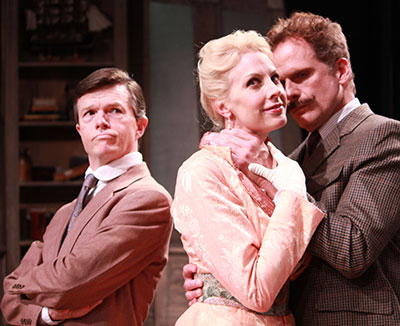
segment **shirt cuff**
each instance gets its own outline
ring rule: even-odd
[[[48,307],[43,307],[41,313],[41,319],[48,325],[57,325],[61,323],[63,321],[61,320],[55,321],[50,318]]]

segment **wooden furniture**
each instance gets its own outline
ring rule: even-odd
[[[1,222],[0,265],[2,278],[17,266],[23,254],[35,237],[40,236],[43,225],[35,226],[34,218],[50,218],[52,213],[62,205],[75,197],[79,192],[80,180],[54,181],[52,176],[55,171],[69,169],[72,155],[84,160],[86,155],[80,142],[70,110],[70,91],[78,81],[92,71],[102,67],[115,66],[124,69],[128,69],[127,10],[127,0],[107,1],[103,0],[94,2],[97,16],[103,15],[112,25],[96,32],[90,31],[87,24],[84,30],[91,37],[81,42],[63,44],[62,40],[64,36],[61,24],[69,19],[66,11],[75,10],[70,17],[75,17],[76,8],[89,1],[71,1],[71,8],[66,8],[65,1],[56,6],[44,1],[29,2],[25,1],[4,0],[1,4],[2,35],[1,44],[1,118],[1,139],[2,145],[0,156],[5,159],[2,164]],[[20,159],[20,152],[26,149],[32,163],[33,169],[28,177],[20,175],[19,166],[24,164]],[[54,110],[33,104],[34,98],[56,103]],[[39,43],[34,41],[35,32],[45,39],[52,37],[51,41]],[[36,28],[29,27],[28,16],[36,15]],[[39,3],[45,4],[43,10],[48,15],[40,13],[40,8],[33,7]],[[52,25],[44,27],[51,19],[59,21]],[[89,7],[84,14],[90,18]],[[67,25],[67,30],[77,26]],[[56,36],[50,35],[57,30]]]

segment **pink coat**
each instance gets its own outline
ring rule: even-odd
[[[282,288],[299,263],[316,228],[324,215],[319,209],[302,197],[290,191],[281,191],[275,210],[268,209],[268,200],[233,166],[229,148],[209,146],[197,152],[184,163],[179,170],[172,212],[176,228],[181,234],[182,242],[191,262],[197,265],[200,273],[210,273],[242,304],[249,309],[260,312],[268,311]],[[220,305],[201,303],[195,303],[178,320],[177,325],[278,325],[281,320],[285,325],[293,323],[292,316],[279,317],[257,315],[247,310]]]

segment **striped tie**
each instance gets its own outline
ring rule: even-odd
[[[96,185],[98,180],[97,179],[93,174],[88,174],[85,179],[78,197],[72,214],[69,223],[68,227],[67,232],[70,230],[78,215],[80,214],[83,209],[85,204],[86,204],[85,200],[88,193],[90,189],[91,189]]]

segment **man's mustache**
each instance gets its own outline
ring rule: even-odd
[[[315,98],[313,97],[311,98],[304,99],[302,100],[290,101],[287,108],[288,108],[288,112],[289,111],[298,107],[306,106],[313,102]]]

